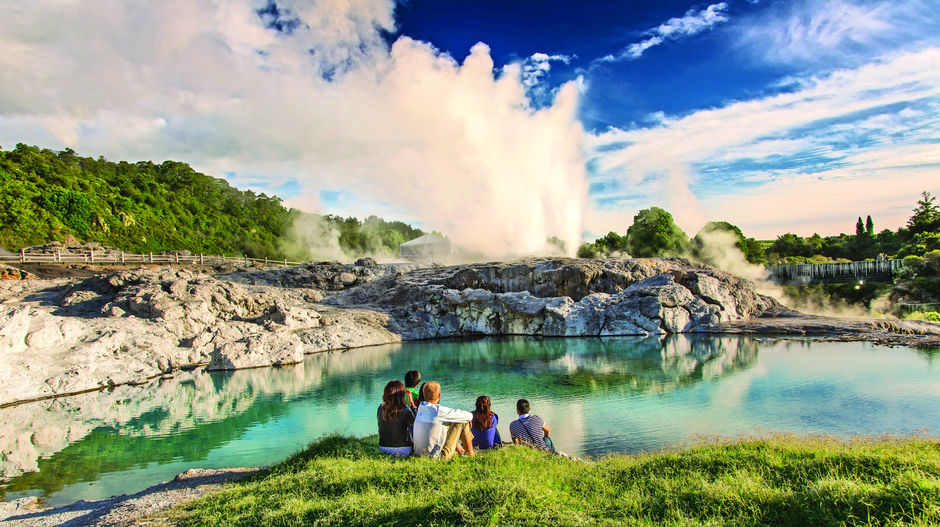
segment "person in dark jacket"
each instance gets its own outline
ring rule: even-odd
[[[378,407],[377,414],[379,437],[379,450],[386,454],[406,456],[412,454],[413,446],[411,429],[416,416],[408,404],[407,390],[402,382],[398,380],[392,380],[386,386],[383,393],[383,404]]]

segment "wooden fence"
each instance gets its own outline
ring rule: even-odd
[[[886,281],[891,279],[894,272],[903,268],[903,260],[897,259],[890,259],[886,260],[845,262],[770,266],[768,270],[773,281],[779,284],[794,284],[852,282],[861,280],[876,281]]]
[[[177,252],[156,254],[152,253],[142,254],[128,253],[121,251],[91,251],[83,253],[77,253],[56,251],[52,253],[37,253],[21,251],[17,254],[10,254],[0,255],[0,263],[22,263],[67,264],[81,263],[98,264],[178,264],[199,265],[225,263],[242,264],[258,263],[268,265],[280,265],[285,266],[302,264],[307,262],[297,262],[265,258],[261,259],[244,256],[193,254]]]

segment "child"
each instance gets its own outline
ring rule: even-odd
[[[406,389],[410,392],[413,406],[417,406],[419,399],[419,385],[421,381],[421,375],[419,371],[415,370],[410,370],[405,374],[404,381]]]

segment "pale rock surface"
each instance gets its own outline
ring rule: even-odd
[[[414,270],[406,274],[382,278],[327,298],[323,303],[348,307],[359,306],[384,311],[391,317],[389,328],[408,339],[498,334],[560,336],[642,335],[705,331],[724,320],[739,320],[761,315],[764,310],[780,308],[776,300],[757,294],[753,282],[682,259],[609,259],[597,260],[545,258]]]
[[[398,341],[401,337],[386,330],[387,315],[330,308],[329,324],[323,324],[316,302],[323,298],[323,292],[299,284],[294,290],[271,286],[255,286],[223,280],[184,268],[154,270],[138,269],[98,276],[75,282],[42,280],[5,282],[0,292],[0,374],[6,382],[0,384],[0,405],[139,382],[183,367],[205,365],[210,369],[239,369],[301,362],[304,353]],[[347,275],[369,274],[354,267]],[[341,287],[350,277],[335,277]]]

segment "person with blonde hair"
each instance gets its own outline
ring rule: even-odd
[[[472,457],[474,453],[470,423],[473,416],[470,412],[451,408],[441,405],[441,385],[434,381],[429,381],[422,386],[421,399],[415,419],[413,433],[415,455],[437,458],[445,461],[451,458],[460,448],[459,444],[463,444],[463,451]]]

